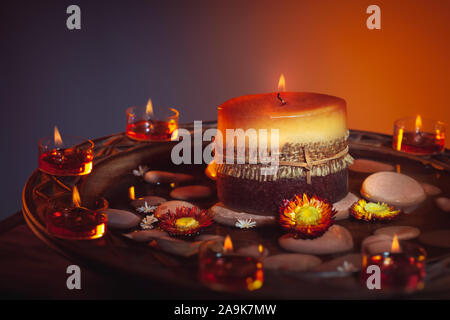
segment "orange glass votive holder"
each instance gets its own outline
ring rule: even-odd
[[[74,240],[84,240],[97,239],[103,236],[106,232],[106,228],[107,216],[102,211],[109,207],[106,199],[102,198],[83,197],[82,201],[79,206],[72,203],[72,194],[65,194],[53,198],[49,200],[49,204],[46,211],[46,215],[45,219],[47,230],[50,234],[58,238]]]
[[[72,136],[63,136],[62,142],[60,141],[55,142],[53,138],[44,138],[38,141],[39,150],[38,167],[42,172],[57,176],[76,176],[89,174],[92,170],[93,162],[93,153],[94,143],[90,140]]]
[[[361,282],[363,286],[369,287],[368,281],[372,282],[376,280],[377,273],[376,269],[380,271],[379,285],[381,290],[390,291],[412,292],[424,288],[426,251],[415,243],[404,241],[398,241],[398,248],[393,248],[393,241],[389,239],[384,239],[363,243],[362,250]]]
[[[445,126],[444,122],[418,117],[412,117],[400,119],[394,122],[394,129],[392,146],[394,150],[405,152],[418,155],[428,155],[441,153],[445,147]]]
[[[259,245],[252,241],[243,240],[233,241],[233,248],[230,250],[224,246],[224,241],[218,240],[212,240],[204,243],[200,246],[198,259],[199,267],[198,273],[199,279],[203,284],[212,289],[220,291],[232,291],[247,290],[251,291],[256,290],[262,287],[264,279],[263,266],[262,261],[264,252],[257,249]]]
[[[173,140],[177,138],[176,135],[178,127],[179,113],[175,108],[160,108],[150,113],[147,107],[131,107],[126,110],[127,121],[126,132],[127,136],[134,140],[143,141],[157,141],[161,142]]]

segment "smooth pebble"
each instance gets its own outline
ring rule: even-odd
[[[350,192],[349,192],[346,197],[333,204],[333,207],[337,212],[335,216],[335,220],[340,220],[347,219],[349,216],[349,210],[352,205],[359,199],[357,196]]]
[[[450,212],[450,199],[445,197],[440,197],[435,200],[435,201],[438,207],[442,210],[446,212]]]
[[[421,231],[417,228],[409,226],[389,226],[391,227],[386,227],[375,230],[374,234],[376,235],[380,235],[381,234],[389,236],[393,238],[395,234],[398,238],[400,240],[408,240],[413,239],[419,236]]]
[[[240,248],[236,251],[239,255],[240,254],[248,256],[257,258],[262,257],[266,257],[269,253],[268,248],[267,250],[264,246],[262,254],[260,253],[258,245],[252,245],[250,246]]]
[[[182,200],[194,200],[207,198],[211,196],[212,195],[212,191],[209,187],[205,186],[197,185],[193,185],[191,186],[179,187],[174,189],[170,192],[170,196],[175,199]]]
[[[194,255],[198,253],[199,247],[203,241],[188,241],[170,237],[163,237],[155,239],[161,250],[173,254],[180,256],[187,257]]]
[[[349,231],[344,227],[337,225],[333,225],[320,237],[313,239],[297,239],[291,234],[283,235],[278,241],[280,246],[284,249],[288,251],[310,254],[315,254],[319,255],[324,254],[331,254],[343,252],[353,249],[353,240]]]
[[[234,227],[238,219],[245,220],[251,219],[252,221],[256,222],[256,227],[267,225],[272,225],[276,224],[276,216],[269,216],[259,215],[242,212],[238,212],[230,209],[226,207],[221,203],[217,203],[208,210],[214,215],[213,220],[218,223],[229,226]]]
[[[353,164],[349,167],[349,170],[356,172],[367,173],[373,173],[383,171],[393,171],[394,167],[393,166],[389,164],[371,160],[367,159],[355,159]]]
[[[188,174],[179,173],[175,173],[163,171],[147,171],[144,176],[144,180],[149,183],[154,184],[160,183],[164,184],[173,183],[183,183],[188,182],[194,179],[194,177]]]
[[[406,175],[394,172],[378,172],[367,177],[362,184],[361,191],[362,196],[370,201],[378,202],[385,202],[396,207],[402,208],[402,209],[416,206],[424,200],[425,200],[426,196],[425,192],[421,185],[414,179]]]
[[[350,253],[352,254],[347,254],[343,256],[338,257],[332,260],[325,262],[312,270],[318,272],[355,272],[360,270],[361,268],[362,257],[360,253]],[[343,271],[339,270],[340,268],[344,269]],[[348,270],[345,269],[347,266]],[[347,262],[347,264],[344,263]]]
[[[154,213],[155,217],[159,218],[166,214],[169,210],[174,213],[176,212],[176,208],[181,207],[186,207],[188,208],[197,207],[193,204],[185,201],[173,200],[174,201],[169,201],[165,202],[158,206]]]
[[[125,210],[113,209],[109,208],[103,211],[107,216],[107,226],[116,229],[129,229],[137,226],[141,222],[141,218],[136,215],[135,214]]]
[[[131,201],[130,204],[132,206],[135,208],[137,208],[145,205],[146,202],[148,206],[158,206],[163,203],[167,201],[166,199],[158,196],[145,196]]]
[[[441,189],[433,185],[426,183],[420,183],[426,194],[430,196],[434,196],[438,195],[442,193]]]
[[[147,242],[152,240],[155,239],[163,237],[167,237],[168,235],[167,233],[161,230],[157,229],[153,229],[151,230],[147,230],[137,231],[125,234],[123,235],[129,238],[138,242]]]

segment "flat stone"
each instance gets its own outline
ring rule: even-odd
[[[409,226],[389,226],[391,227],[386,227],[375,230],[374,234],[377,235],[381,234],[389,236],[393,238],[395,234],[398,238],[400,240],[408,240],[413,239],[419,236],[421,231],[417,228]]]
[[[333,204],[333,207],[337,212],[335,216],[335,220],[340,220],[347,219],[349,216],[349,211],[350,207],[359,199],[355,194],[349,192],[346,197]]]
[[[390,164],[380,162],[367,159],[355,159],[353,165],[349,166],[349,170],[356,172],[367,173],[373,173],[383,171],[394,171],[394,167]]]
[[[169,201],[165,202],[158,206],[154,213],[155,217],[159,218],[166,214],[169,210],[174,213],[176,212],[176,208],[179,207],[183,207],[183,206],[188,208],[197,207],[193,204],[185,201],[173,200],[174,201]]]
[[[155,239],[159,248],[164,251],[172,254],[185,257],[189,257],[193,255],[197,254],[200,246],[203,241],[188,241],[170,237],[163,237]]]
[[[432,246],[443,248],[450,248],[450,230],[436,230],[438,231],[434,231],[422,234],[419,238],[419,241],[425,244]]]
[[[136,209],[136,208],[144,206],[146,202],[148,205],[149,206],[158,206],[163,203],[167,201],[166,199],[158,196],[145,196],[131,201],[130,204],[132,206]]]
[[[123,235],[126,237],[138,242],[148,242],[155,239],[163,237],[167,237],[168,235],[167,233],[161,230],[157,229],[153,229],[151,230],[147,230],[137,231],[125,234]]]
[[[256,222],[256,227],[267,225],[274,225],[277,221],[275,216],[269,216],[259,215],[242,212],[238,212],[230,209],[226,207],[221,203],[217,203],[208,210],[214,215],[213,220],[218,223],[229,226],[234,227],[238,219],[245,220],[250,219]]]
[[[426,196],[425,192],[421,185],[414,179],[406,175],[394,172],[378,172],[367,177],[362,184],[361,191],[362,196],[370,201],[377,202],[385,202],[396,207],[402,208],[413,207],[425,200]]]
[[[179,187],[174,189],[170,192],[170,196],[175,199],[184,200],[194,200],[207,198],[211,196],[212,195],[212,191],[209,187],[205,186],[197,185],[193,185],[191,186]]]
[[[446,212],[450,212],[450,199],[445,197],[440,197],[435,200],[437,206],[442,210]]]
[[[353,249],[353,240],[349,231],[344,227],[337,225],[333,225],[320,237],[313,239],[295,239],[292,234],[283,235],[278,241],[281,247],[286,250],[300,253],[321,255],[322,254],[331,254],[343,252]]]
[[[303,271],[307,271],[312,269],[316,267],[322,263],[321,259],[317,257],[312,255],[300,254],[288,254],[281,254],[270,256],[264,259],[263,264],[264,269],[275,270],[296,271],[294,272]]]
[[[268,256],[269,253],[268,248],[267,250],[264,246],[262,254],[259,251],[259,246],[257,245],[253,245],[249,246],[240,248],[236,251],[236,253],[248,256],[257,258],[264,257]]]
[[[206,241],[215,240],[220,241],[224,240],[224,237],[220,235],[210,234],[200,234],[200,235],[196,237],[196,239],[202,241]]]
[[[162,184],[177,183],[183,183],[188,182],[194,179],[194,177],[188,174],[179,173],[175,173],[163,171],[147,171],[144,175],[144,180],[149,183],[153,184],[157,184],[162,183]]]
[[[334,259],[326,262],[314,268],[313,271],[318,272],[355,272],[361,270],[362,255],[358,253],[352,253]]]
[[[135,214],[125,210],[114,209],[108,208],[103,211],[107,216],[107,226],[114,229],[128,229],[136,227],[140,222],[141,218],[136,215]]]
[[[426,183],[420,183],[426,194],[430,196],[434,196],[438,195],[442,193],[441,189],[433,185]]]

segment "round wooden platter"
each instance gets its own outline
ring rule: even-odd
[[[205,165],[173,165],[169,155],[175,143],[140,143],[130,140],[122,133],[95,140],[95,156],[93,173],[83,177],[54,178],[37,170],[29,177],[23,191],[23,213],[28,225],[37,236],[52,248],[83,265],[99,272],[136,279],[144,284],[156,281],[162,286],[172,287],[176,290],[188,290],[198,297],[301,299],[306,298],[373,298],[388,297],[392,294],[368,290],[360,285],[357,273],[321,272],[309,272],[265,271],[264,287],[253,292],[240,292],[213,294],[197,281],[197,257],[185,258],[166,253],[146,243],[138,243],[123,236],[122,232],[111,230],[101,239],[85,241],[72,241],[55,238],[46,231],[44,220],[44,212],[49,199],[61,193],[70,192],[74,185],[78,185],[81,195],[102,196],[108,200],[111,208],[134,210],[129,206],[128,189],[133,184],[136,189],[136,195],[154,194],[170,199],[168,187],[151,186],[132,174],[132,170],[143,164],[154,170],[188,173],[195,176],[195,184],[207,185],[215,190],[215,183],[204,175]],[[418,157],[394,151],[390,146],[391,136],[352,130],[349,138],[351,155],[355,158],[369,159],[391,164],[397,170],[423,182],[439,187],[443,192],[440,196],[450,197],[450,157],[448,152],[432,157]],[[336,222],[351,231],[355,245],[351,252],[320,257],[324,262],[348,253],[360,253],[361,241],[379,227],[399,225],[416,226],[423,234],[437,230],[450,230],[450,214],[444,212],[437,207],[433,198],[429,196],[413,213],[401,215],[397,220],[387,224],[370,224],[348,219]],[[277,240],[283,233],[277,226],[244,230],[213,224],[205,233],[228,235],[233,239],[252,239],[262,243],[271,254],[286,253],[277,245]],[[440,285],[438,280],[426,281],[425,289],[415,293],[416,296],[439,297],[442,292],[447,292],[450,288]],[[450,255],[450,249],[420,244],[428,251],[427,266]],[[358,196],[362,182],[369,174],[349,171],[349,190]],[[216,197],[196,204],[206,209],[216,202]],[[215,122],[209,122],[204,128],[215,127]],[[148,290],[159,290],[153,284]],[[192,124],[183,127],[192,130]]]

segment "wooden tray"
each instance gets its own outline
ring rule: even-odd
[[[30,176],[23,190],[23,213],[28,225],[36,235],[52,248],[85,266],[104,273],[116,273],[118,277],[129,277],[146,283],[158,280],[161,285],[170,286],[177,290],[187,290],[197,297],[235,297],[289,299],[314,298],[372,298],[389,297],[386,293],[372,292],[362,287],[359,283],[357,274],[317,273],[266,272],[263,289],[251,292],[222,293],[214,296],[197,281],[197,258],[183,258],[165,253],[146,244],[137,243],[111,230],[102,239],[86,241],[70,241],[55,238],[48,234],[44,222],[44,212],[48,199],[58,194],[71,191],[75,184],[79,187],[81,195],[104,196],[110,203],[110,207],[130,210],[128,198],[128,187],[135,184],[137,194],[151,193],[169,198],[167,189],[155,187],[140,181],[131,172],[140,165],[146,165],[155,170],[166,170],[174,172],[188,172],[194,175],[199,183],[215,188],[215,184],[204,175],[205,165],[188,165],[174,166],[170,160],[170,151],[175,143],[141,143],[130,140],[122,133],[95,140],[95,157],[94,170],[90,175],[82,177],[54,178],[37,170]],[[419,181],[435,185],[443,190],[443,196],[449,197],[450,173],[450,157],[448,151],[440,155],[431,157],[417,157],[391,150],[391,136],[352,130],[349,138],[350,152],[354,158],[372,159],[392,164],[400,171],[413,177]],[[429,197],[411,214],[401,216],[389,225],[405,225],[416,226],[424,233],[441,229],[450,229],[450,215],[437,208],[433,199]],[[223,235],[230,234],[233,239],[245,238],[259,240],[273,254],[282,252],[276,241],[282,233],[277,226],[244,231],[215,224],[208,231]],[[386,224],[369,224],[347,219],[336,223],[349,229],[355,241],[354,253],[360,252],[361,240]],[[413,295],[420,297],[439,297],[449,292],[450,288],[431,280],[426,282],[425,289]],[[450,248],[433,247],[421,244],[427,250],[429,266],[450,254]],[[349,190],[357,195],[362,182],[369,174],[349,172]],[[202,207],[208,207],[214,203],[215,199],[197,204]],[[340,255],[321,256],[322,260],[329,260]],[[203,128],[215,127],[216,122],[208,122]],[[192,124],[183,126],[191,130]],[[156,286],[148,290],[159,290]]]

